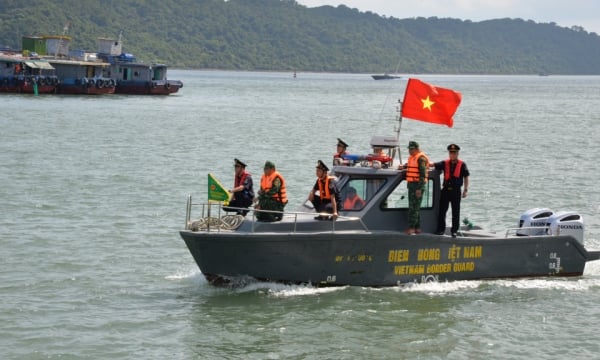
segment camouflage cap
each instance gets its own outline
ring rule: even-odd
[[[410,149],[419,149],[419,144],[415,141],[410,141],[407,148]]]
[[[274,169],[276,168],[274,163],[270,161],[266,161],[264,165],[264,168],[267,169]]]
[[[455,144],[450,144],[449,146],[448,144],[447,150],[450,151],[459,151],[460,149],[461,148],[457,145]]]

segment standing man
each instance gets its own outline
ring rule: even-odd
[[[309,194],[308,199],[313,205],[315,209],[318,213],[326,212],[332,214],[332,218],[336,219],[338,215],[338,210],[341,205],[341,199],[336,178],[328,175],[329,168],[319,159],[316,166],[316,173],[317,179],[313,188]],[[320,220],[328,220],[327,216],[318,215],[315,219]]]
[[[252,203],[255,195],[253,189],[253,182],[251,174],[246,171],[246,164],[235,157],[234,162],[235,175],[234,173],[234,187],[230,190],[231,196],[229,203],[230,207],[247,209]],[[239,215],[245,216],[248,212],[247,210],[235,209],[224,207],[224,211],[230,211],[235,212]]]
[[[255,209],[274,211],[279,211],[283,212],[284,208],[288,201],[287,198],[285,181],[279,172],[276,171],[275,164],[270,161],[266,161],[264,167],[264,173],[261,179],[261,185],[258,194],[258,197],[254,200],[259,202]],[[270,222],[281,220],[283,215],[282,213],[266,212],[261,212],[259,211],[255,213],[258,220]]]
[[[406,177],[409,201],[408,218],[408,223],[409,227],[406,232],[411,235],[417,234],[421,233],[420,224],[420,209],[423,196],[428,177],[427,171],[428,171],[429,160],[425,154],[419,149],[419,144],[414,141],[410,141],[408,146],[409,152],[409,158],[407,164],[402,168],[406,169]]]
[[[458,158],[460,147],[455,144],[451,144],[446,148],[449,152],[449,158],[443,161],[437,162],[434,165],[435,168],[443,171],[444,177],[440,200],[439,208],[438,225],[436,234],[440,235],[444,234],[446,227],[446,214],[450,203],[452,210],[452,220],[451,233],[452,237],[456,237],[459,229],[460,221],[460,208],[461,198],[467,197],[469,182],[469,171],[466,164]],[[460,190],[464,184],[464,190]]]
[[[333,156],[333,165],[342,165],[342,164],[346,165],[347,161],[344,160],[344,156],[347,154],[347,150],[348,144],[339,138],[337,138],[338,142],[337,143],[337,148],[336,152]]]

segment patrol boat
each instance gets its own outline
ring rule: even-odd
[[[280,222],[257,222],[254,209],[245,218],[238,215],[225,215],[219,204],[196,204],[188,197],[185,229],[179,232],[202,272],[210,284],[232,286],[243,285],[252,280],[321,286],[340,286],[344,285],[382,287],[413,283],[484,279],[548,277],[569,277],[582,275],[587,262],[600,259],[600,251],[587,251],[583,243],[584,220],[579,213],[538,208],[525,211],[519,219],[518,225],[502,234],[489,233],[466,222],[454,239],[447,228],[445,235],[435,235],[440,193],[440,171],[430,170],[421,210],[422,234],[406,235],[408,204],[404,170],[398,170],[392,163],[393,153],[398,150],[397,140],[382,136],[382,144],[392,156],[377,159],[367,156],[350,156],[352,163],[333,167],[344,200],[351,186],[365,202],[359,209],[342,209],[337,220],[316,220],[314,211],[285,212]],[[200,218],[192,219],[193,212],[201,211]]]

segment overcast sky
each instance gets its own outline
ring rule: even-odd
[[[401,19],[419,17],[457,18],[457,19],[477,21],[502,18],[520,18],[526,20],[532,20],[538,23],[546,23],[553,22],[562,27],[582,26],[586,31],[600,33],[600,0],[594,0],[343,0],[339,1],[317,0],[295,0],[300,4],[310,7],[326,5],[336,6],[343,4],[350,8],[355,8],[363,12],[368,11],[382,15]]]

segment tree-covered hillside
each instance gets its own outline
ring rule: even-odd
[[[215,68],[220,69],[361,72],[439,73],[459,74],[600,74],[600,36],[578,27],[566,28],[519,19],[500,19],[478,22],[433,18],[400,19],[383,17],[369,12],[363,13],[345,6],[308,8],[289,0],[62,0],[3,0],[0,4],[0,45],[20,49],[22,35],[61,35],[65,25],[69,24],[68,35],[72,37],[71,49],[96,50],[96,37],[117,37],[122,31],[124,50],[147,62],[164,62],[176,68]]]

